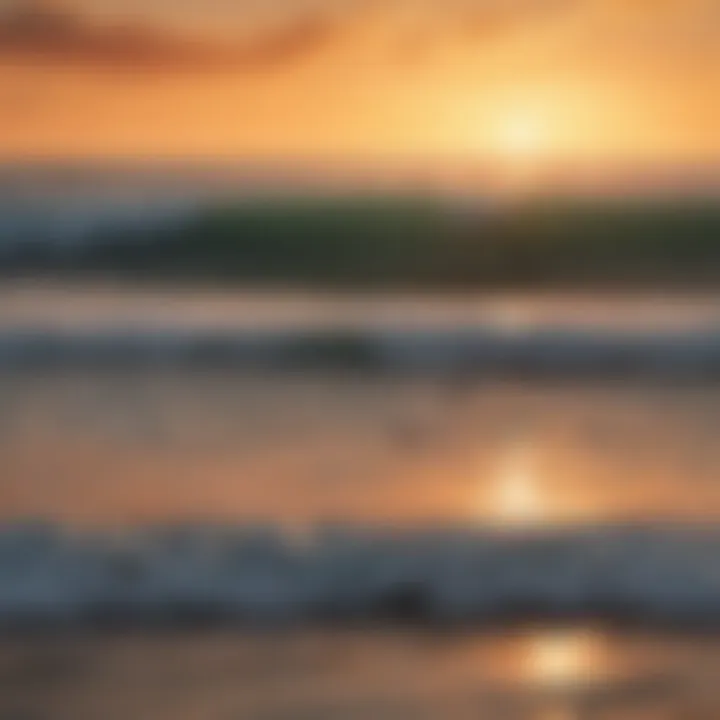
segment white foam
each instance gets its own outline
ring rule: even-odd
[[[453,330],[407,330],[397,329],[365,330],[258,330],[216,331],[169,329],[54,330],[40,327],[0,330],[0,367],[87,365],[227,365],[285,369],[302,367],[366,369],[379,371],[527,373],[537,375],[609,374],[618,375],[640,374],[706,376],[720,373],[720,331],[704,330],[633,333],[624,331],[544,328],[510,332],[488,326]]]
[[[83,623],[113,620],[127,623],[184,622],[203,619],[231,622],[339,621],[359,618],[409,620],[420,622],[462,622],[551,617],[598,617],[621,621],[650,621],[659,623],[720,622],[720,531],[695,528],[621,527],[535,532],[517,535],[500,532],[454,529],[381,530],[344,527],[320,530],[299,544],[279,528],[241,528],[190,525],[110,533],[73,533],[48,526],[13,526],[0,530],[0,623],[6,627],[28,624]]]

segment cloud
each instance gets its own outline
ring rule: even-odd
[[[0,16],[0,64],[43,63],[54,66],[76,65],[102,68],[179,71],[206,70],[259,70],[288,63],[315,52],[331,40],[336,31],[331,17],[325,13],[308,13],[288,20],[264,31],[249,34],[232,42],[226,39],[221,41],[202,35],[192,36],[175,33],[157,26],[134,23],[101,23],[73,8],[54,4],[27,2],[16,6]]]
[[[451,0],[441,3],[437,0],[294,0],[276,1],[274,21],[252,32],[241,32],[234,41],[213,39],[202,33],[180,35],[156,24],[100,22],[72,5],[63,5],[51,0],[26,0],[0,14],[0,63],[43,62],[47,64],[170,70],[259,70],[288,64],[316,53],[335,43],[359,41],[387,59],[413,62],[449,42],[463,42],[480,45],[500,39],[530,25],[579,0]]]
[[[516,31],[562,17],[578,5],[578,0],[506,0],[502,2],[495,0],[476,0],[467,5],[458,15],[457,32],[471,40],[481,41],[504,37]]]
[[[284,0],[266,1],[273,21],[238,33],[234,39],[213,37],[207,32],[173,32],[161,24],[100,21],[75,7],[44,0],[27,0],[0,14],[0,64],[39,63],[57,67],[74,66],[114,69],[158,70],[167,72],[222,71],[257,72],[290,65],[344,43],[363,48],[363,57],[374,54],[377,60],[391,64],[414,64],[428,61],[452,47],[466,47],[479,51],[517,37],[531,38],[531,45],[544,44],[576,51],[580,42],[582,57],[592,52],[603,59],[621,44],[642,51],[654,46],[673,55],[701,46],[694,34],[705,33],[714,45],[720,34],[707,28],[717,28],[718,0]],[[215,7],[213,18],[222,18],[222,11]],[[248,20],[252,14],[247,9],[239,15]]]

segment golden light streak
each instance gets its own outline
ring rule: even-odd
[[[541,493],[535,468],[533,448],[525,444],[511,446],[501,461],[496,474],[489,510],[494,520],[504,525],[513,526],[533,525],[542,522],[546,515],[547,508]]]
[[[597,637],[590,632],[557,630],[539,634],[530,641],[526,663],[526,671],[531,680],[543,685],[556,686],[564,686],[585,683],[602,673],[601,654]]]

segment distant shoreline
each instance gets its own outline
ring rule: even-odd
[[[720,287],[720,200],[679,198],[672,201],[533,198],[469,210],[458,203],[426,196],[355,196],[270,198],[211,204],[155,217],[110,221],[96,227],[62,216],[26,230],[26,240],[13,243],[13,231],[8,229],[0,264],[0,277],[46,277],[268,286],[369,289],[450,289],[658,288]]]

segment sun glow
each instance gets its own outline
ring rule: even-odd
[[[534,191],[542,187],[545,170],[557,160],[558,153],[562,150],[556,127],[551,126],[547,114],[533,108],[520,107],[516,108],[509,107],[497,115],[488,128],[487,139],[489,152],[497,161],[498,182],[501,193],[506,193],[512,198]]]
[[[547,127],[537,115],[517,113],[504,119],[499,125],[495,133],[495,143],[499,154],[515,161],[526,161],[536,158],[548,150],[549,139]]]

